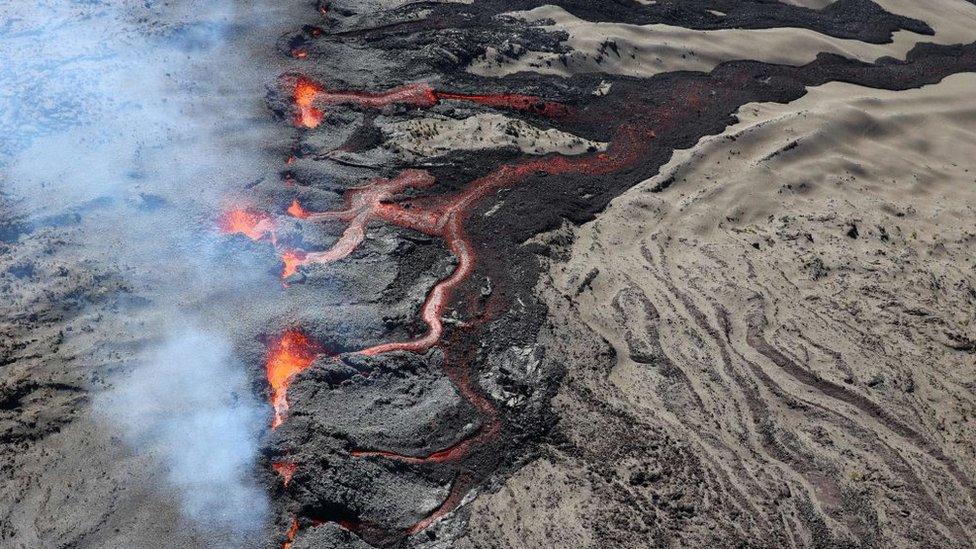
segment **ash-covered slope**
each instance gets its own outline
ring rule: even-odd
[[[346,547],[486,547],[966,545],[972,526],[972,459],[963,447],[932,430],[947,417],[967,418],[966,379],[925,385],[903,361],[945,361],[924,375],[936,379],[970,356],[964,297],[944,304],[959,313],[903,330],[912,339],[893,350],[884,325],[907,326],[892,309],[906,292],[896,274],[921,253],[939,254],[956,288],[966,287],[964,228],[931,249],[908,240],[924,203],[931,224],[945,227],[943,200],[970,204],[969,193],[933,198],[931,188],[894,191],[930,157],[961,186],[967,177],[960,148],[939,149],[934,133],[896,143],[923,149],[917,156],[883,169],[884,138],[908,132],[906,120],[930,120],[940,99],[966,119],[964,73],[976,72],[975,8],[960,0],[942,0],[943,9],[894,0],[818,2],[373,2],[280,3],[265,19],[246,9],[232,10],[219,50],[185,48],[198,65],[171,78],[188,124],[205,111],[204,130],[160,137],[128,158],[148,180],[124,187],[132,200],[85,202],[110,213],[76,216],[67,236],[50,220],[44,232],[20,230],[36,220],[7,222],[11,288],[36,310],[10,335],[10,349],[27,349],[27,331],[63,334],[69,321],[37,297],[67,286],[38,275],[43,269],[91,267],[114,285],[81,279],[89,357],[71,360],[58,344],[10,356],[10,420],[30,437],[6,437],[10,492],[5,538],[16,544],[163,546]],[[78,503],[43,495],[66,473],[25,464],[43,455],[88,478],[133,478],[132,483],[87,481]],[[878,121],[888,107],[862,103],[836,114],[834,95],[851,92],[903,102],[915,118]],[[869,227],[886,227],[882,259],[862,267],[848,244],[875,234]],[[188,526],[144,525],[161,511],[135,504],[146,492]],[[207,183],[196,187],[163,167],[187,154]],[[30,259],[30,250],[58,238],[51,266]],[[836,190],[846,172],[874,181],[856,191]],[[911,302],[934,304],[918,270]],[[66,509],[76,511],[79,524],[34,520]],[[839,307],[875,319],[867,330],[834,311]],[[133,19],[132,33],[147,30],[165,11]],[[833,153],[859,137],[877,148]],[[901,397],[877,389],[887,382],[919,393]],[[829,358],[846,377],[839,379],[816,365]],[[900,212],[897,235],[882,217]],[[241,66],[226,83],[212,76]],[[932,350],[937,324],[948,335]]]

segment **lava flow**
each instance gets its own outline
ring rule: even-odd
[[[295,124],[302,127],[311,128],[317,127],[321,122],[324,116],[324,112],[313,106],[313,102],[322,90],[320,86],[312,80],[302,77],[296,81],[293,93],[293,99],[298,110],[295,117]]]
[[[282,334],[270,347],[266,367],[267,377],[271,392],[271,403],[274,409],[274,416],[272,428],[276,428],[282,423],[288,408],[286,395],[288,386],[295,375],[308,368],[322,351],[321,347],[301,332],[297,330],[289,330]]]
[[[559,156],[538,158],[500,167],[487,175],[470,183],[464,190],[449,196],[442,196],[400,204],[390,202],[396,194],[408,189],[432,186],[435,180],[429,173],[419,170],[406,170],[394,179],[380,179],[347,192],[344,210],[315,213],[308,212],[298,204],[289,209],[292,214],[310,221],[341,221],[349,223],[342,236],[330,249],[321,252],[285,251],[281,256],[285,266],[284,278],[293,274],[299,266],[314,263],[330,263],[346,257],[361,244],[365,236],[365,227],[371,220],[382,220],[392,224],[442,238],[451,252],[458,259],[458,265],[449,277],[436,284],[423,305],[421,315],[429,330],[423,337],[410,341],[381,344],[362,350],[362,354],[372,356],[393,351],[424,352],[439,341],[443,331],[443,310],[453,291],[474,271],[475,253],[464,232],[463,221],[477,202],[492,192],[515,185],[535,174],[555,175],[574,172],[596,175],[612,172],[635,161],[654,136],[652,131],[631,131],[626,129],[621,131],[606,153],[577,158]]]
[[[558,103],[545,101],[535,96],[520,94],[472,94],[438,91],[423,83],[410,84],[382,92],[326,91],[322,85],[304,76],[295,78],[293,98],[297,111],[294,121],[297,126],[308,128],[316,128],[321,122],[325,114],[313,105],[354,105],[363,108],[377,109],[396,104],[424,108],[429,108],[444,100],[453,100],[511,109],[549,117],[557,117],[566,115],[571,111],[565,106]]]

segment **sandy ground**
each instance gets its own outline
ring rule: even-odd
[[[566,263],[554,263],[540,290],[556,312],[551,343],[569,370],[553,406],[561,418],[557,434],[540,459],[520,471],[498,492],[474,503],[470,547],[529,547],[548,542],[560,547],[719,546],[970,546],[974,530],[973,327],[976,295],[972,252],[976,198],[974,76],[961,75],[919,90],[893,93],[831,83],[788,105],[751,104],[741,108],[739,124],[678,154],[660,174],[623,194],[596,220],[561,236],[573,238]]]

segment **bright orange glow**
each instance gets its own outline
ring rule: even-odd
[[[225,214],[219,221],[219,229],[226,234],[242,234],[255,241],[261,240],[273,234],[274,227],[274,223],[268,215],[263,213],[245,209],[235,209]]]
[[[295,518],[286,534],[287,540],[282,544],[282,549],[290,549],[297,534],[299,529],[299,521]]]
[[[302,219],[307,218],[309,214],[301,205],[297,199],[295,199],[287,210],[287,212],[294,217]]]
[[[300,251],[288,250],[281,253],[281,258],[284,265],[281,276],[282,279],[286,279],[296,273],[299,266],[305,264],[307,256],[307,254]]]
[[[316,357],[321,351],[320,347],[299,330],[289,330],[284,333],[274,342],[269,350],[266,368],[269,385],[271,389],[271,403],[275,412],[272,428],[276,428],[282,423],[284,414],[289,409],[286,397],[287,389],[294,376],[311,366]]]
[[[272,469],[282,477],[283,484],[287,487],[297,469],[297,464],[288,462],[276,462],[272,464]]]
[[[315,128],[320,124],[324,116],[322,111],[313,106],[314,101],[322,90],[320,86],[314,82],[306,78],[299,78],[295,86],[293,97],[295,104],[298,109],[295,119],[296,125],[308,128]]]
[[[307,57],[308,55],[308,51],[302,48],[297,48],[292,50],[292,56],[298,59],[303,59]]]

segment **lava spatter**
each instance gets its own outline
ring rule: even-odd
[[[272,427],[276,428],[282,423],[288,408],[286,395],[288,387],[294,376],[308,368],[324,349],[302,332],[296,329],[292,329],[285,332],[270,345],[266,366],[266,373],[271,393],[270,398],[274,413]]]
[[[294,518],[291,523],[290,527],[286,533],[286,541],[282,545],[282,549],[290,549],[293,544],[294,540],[298,533],[299,529],[299,522],[297,518]]]
[[[307,218],[309,214],[301,205],[296,198],[291,204],[287,210],[287,213],[292,216],[301,219]]]

